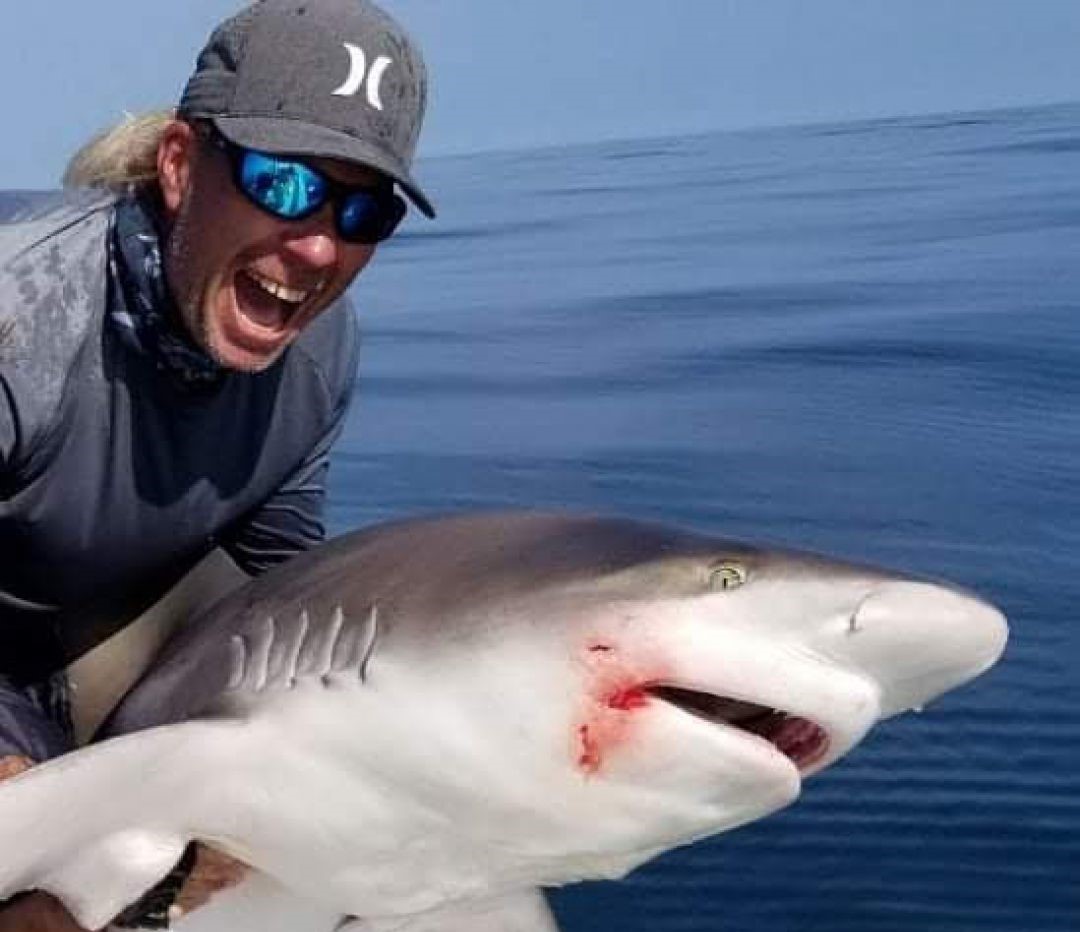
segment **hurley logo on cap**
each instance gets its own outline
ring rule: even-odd
[[[383,110],[383,105],[380,96],[380,86],[385,73],[393,60],[386,56],[378,56],[368,70],[367,57],[363,49],[353,44],[347,42],[343,44],[349,55],[350,61],[350,71],[344,82],[331,93],[336,96],[351,97],[356,95],[361,87],[365,87],[367,102],[376,109]]]

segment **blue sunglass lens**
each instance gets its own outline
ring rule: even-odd
[[[378,231],[381,227],[382,210],[379,201],[373,196],[365,192],[356,192],[344,198],[340,206],[337,218],[340,233],[350,240],[369,231]]]
[[[340,204],[337,214],[338,231],[344,240],[359,243],[375,243],[383,241],[393,233],[406,212],[404,202],[390,192],[355,191],[344,198]]]
[[[240,181],[244,191],[258,204],[269,212],[286,219],[296,219],[314,212],[325,202],[327,194],[325,182],[317,173],[302,163],[277,158],[249,150],[244,155],[240,168]]]

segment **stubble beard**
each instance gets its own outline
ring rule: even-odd
[[[276,362],[284,351],[284,347],[271,358],[253,359],[247,362],[229,356],[218,343],[213,328],[213,309],[209,302],[221,299],[222,282],[212,285],[212,280],[191,257],[194,249],[190,232],[194,227],[185,202],[178,212],[170,231],[164,252],[166,276],[175,303],[179,326],[188,340],[218,366],[228,371],[250,375],[265,371]],[[180,283],[181,291],[173,286],[173,282]]]
[[[168,232],[164,253],[164,273],[177,311],[178,323],[182,328],[187,339],[219,365],[221,361],[214,351],[199,289],[188,278],[188,273],[192,268],[190,257],[191,250],[189,234],[191,226],[188,203],[186,199],[181,205]],[[178,291],[177,282],[184,290]]]

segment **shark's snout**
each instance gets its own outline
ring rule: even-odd
[[[881,584],[867,595],[851,616],[836,646],[856,668],[873,678],[881,690],[881,714],[882,718],[920,707],[945,692],[981,674],[1000,657],[1008,637],[1005,617],[993,606],[971,594],[929,583],[898,581]]]

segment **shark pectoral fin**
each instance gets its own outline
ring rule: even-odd
[[[559,932],[557,924],[541,890],[530,889],[495,899],[462,902],[413,916],[379,920],[345,919],[337,928],[336,932]]]
[[[127,735],[87,747],[36,767],[0,785],[0,899],[31,888],[48,891],[61,900],[83,927],[101,928],[166,874],[181,856],[197,816],[199,777],[214,769],[216,754],[228,745],[228,735],[216,736],[225,726],[215,723],[186,723]]]
[[[128,830],[104,837],[96,843],[77,850],[71,858],[44,874],[35,887],[50,892],[61,901],[81,925],[89,929],[102,928],[125,908],[136,901],[151,887],[165,876],[181,857],[185,844],[178,835],[148,831]]]

